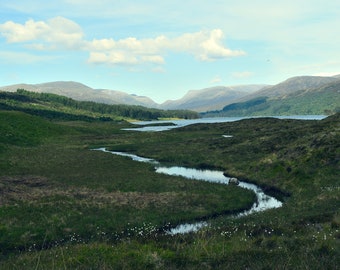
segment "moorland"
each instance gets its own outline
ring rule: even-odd
[[[320,121],[265,118],[247,119],[235,122],[191,125],[163,132],[146,133],[122,130],[133,125],[124,120],[133,118],[112,110],[98,111],[96,104],[73,103],[55,95],[30,94],[22,90],[16,93],[2,93],[0,109],[0,269],[274,269],[338,269],[340,254],[340,173],[340,113],[334,114]],[[226,217],[223,213],[240,211],[251,207],[255,200],[254,193],[235,186],[199,182],[174,176],[156,174],[152,164],[134,162],[128,158],[91,150],[99,147],[126,152],[156,159],[163,164],[223,170],[226,175],[255,183],[284,203],[282,207],[239,218]],[[164,234],[164,228],[212,216],[208,227],[193,233],[173,235]],[[150,115],[143,109],[144,114],[134,114],[134,120]],[[174,113],[163,117],[182,117]],[[233,136],[225,139],[224,134]]]

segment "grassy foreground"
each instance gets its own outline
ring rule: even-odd
[[[121,132],[124,123],[78,122],[52,122],[22,113],[2,111],[0,115],[0,193],[0,269],[7,269],[337,269],[339,264],[340,248],[340,182],[340,114],[321,121],[307,121],[266,119],[253,119],[230,123],[196,125],[160,133]],[[197,233],[171,236],[162,234],[158,229],[167,225],[249,207],[254,199],[253,194],[235,187],[191,181],[177,177],[155,174],[152,165],[134,162],[126,158],[89,150],[99,146],[106,146],[113,150],[128,151],[143,156],[154,158],[164,163],[201,168],[220,168],[227,174],[258,183],[269,192],[284,200],[284,207],[233,220],[222,215],[211,221],[211,226]],[[233,135],[227,139],[221,135]]]
[[[80,251],[81,255],[91,260],[87,253],[94,247],[101,246],[117,247],[123,257],[125,251],[119,248],[122,244],[132,241],[155,241],[159,236],[164,234],[163,229],[187,221],[195,220],[228,212],[235,212],[250,208],[255,199],[254,194],[236,187],[194,181],[177,177],[155,174],[153,165],[134,162],[127,158],[90,150],[95,144],[102,145],[124,138],[128,132],[119,131],[125,124],[120,123],[90,122],[51,122],[44,119],[19,112],[1,112],[0,179],[0,268],[10,269],[17,268],[35,268],[37,263],[43,269],[57,267],[78,267],[91,268],[92,262],[79,262],[76,254],[69,251],[74,249]],[[70,257],[65,262],[47,255],[45,263],[41,258],[42,254],[49,254],[59,249]],[[35,254],[40,254],[37,262]]]

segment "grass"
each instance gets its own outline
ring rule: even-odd
[[[6,260],[14,256],[40,250],[71,246],[75,243],[90,246],[94,243],[115,243],[123,239],[153,237],[164,227],[170,227],[185,221],[195,220],[227,212],[232,212],[250,208],[255,199],[254,194],[236,187],[192,181],[178,177],[156,174],[152,165],[134,162],[130,159],[96,151],[90,151],[89,143],[101,144],[106,140],[115,140],[127,134],[118,130],[119,126],[105,123],[52,123],[33,116],[28,116],[21,113],[5,112],[2,125],[5,126],[7,118],[20,123],[15,137],[10,142],[2,141],[6,148],[0,156],[1,163],[0,188],[2,196],[0,202],[0,249],[2,259]],[[31,142],[31,138],[35,133],[40,134],[49,126],[51,131]],[[33,129],[31,133],[25,131]]]
[[[338,269],[340,254],[339,148],[339,114],[321,121],[307,121],[266,119],[252,119],[229,123],[193,125],[165,132],[147,133],[120,131],[121,127],[128,124],[90,122],[51,122],[22,114],[13,113],[9,119],[7,112],[2,112],[2,128],[7,126],[6,119],[26,122],[17,126],[16,140],[2,142],[2,151],[0,155],[0,190],[2,195],[0,201],[0,269],[9,269],[229,269],[303,269]],[[89,150],[99,146],[121,151],[126,151],[155,159],[168,164],[199,168],[216,168],[224,170],[226,174],[257,183],[284,200],[284,207],[233,220],[221,215],[210,221],[211,225],[197,233],[173,236],[161,234],[159,230],[162,226],[200,218],[249,206],[254,199],[252,194],[238,188],[201,182],[197,182],[155,173],[152,165],[134,162],[127,158]],[[25,131],[33,128],[40,135],[37,140],[29,143],[33,134]],[[224,139],[225,134],[234,136]]]

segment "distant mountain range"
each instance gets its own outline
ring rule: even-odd
[[[267,86],[262,84],[260,85],[246,85],[234,86],[226,87],[222,86],[207,88],[199,90],[190,90],[185,96],[180,99],[176,100],[171,100],[167,101],[160,105],[160,108],[165,109],[187,109],[199,112],[222,109],[225,105],[237,100],[251,93],[259,90]]]
[[[270,98],[274,98],[283,97],[301,90],[314,89],[322,86],[329,83],[335,82],[340,79],[333,77],[309,76],[299,76],[297,77],[290,78],[276,85],[269,87],[264,88],[251,94],[244,97],[238,100],[238,102],[252,99],[257,97],[264,96]]]
[[[149,97],[128,94],[122,91],[103,89],[94,89],[78,82],[66,81],[62,81],[39,84],[19,84],[0,87],[4,91],[15,91],[18,89],[24,89],[30,91],[52,93],[65,96],[82,101],[92,101],[109,104],[118,104],[139,105],[150,108],[169,109],[187,109],[203,113],[203,115],[218,116],[267,115],[276,114],[298,114],[329,113],[340,110],[340,75],[332,77],[306,76],[294,77],[286,80],[276,85],[271,85],[259,84],[255,85],[221,86],[188,91],[181,99],[175,100],[169,100],[161,104],[156,103]]]
[[[217,87],[207,88],[200,90],[190,90],[183,98],[176,100],[171,100],[167,101],[162,104],[158,104],[148,97],[128,94],[122,91],[103,89],[94,89],[80,83],[71,81],[56,81],[58,82],[53,82],[38,84],[19,84],[0,87],[1,90],[14,92],[18,89],[24,89],[30,91],[51,93],[66,96],[81,101],[91,101],[109,104],[116,104],[139,105],[151,108],[168,109],[187,109],[199,112],[222,109],[225,105],[246,95],[252,92],[263,88],[266,85],[249,85],[229,87]]]
[[[340,80],[339,76],[331,77],[323,77],[303,76],[291,78],[274,86],[265,88],[243,97],[233,103],[226,105],[222,110],[212,111],[204,113],[205,116],[254,116],[283,115],[306,114],[331,114],[340,111]]]
[[[10,91],[12,92],[18,89],[24,89],[29,91],[51,93],[66,96],[76,100],[83,101],[92,101],[100,103],[111,104],[120,104],[135,105],[139,105],[152,108],[157,108],[159,105],[149,98],[144,96],[131,95],[121,91],[104,89],[94,89],[80,83],[71,81],[56,81],[58,82],[53,82],[38,84],[19,84],[1,87],[0,89],[4,91]]]

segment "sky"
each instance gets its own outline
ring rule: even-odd
[[[158,103],[183,97],[188,91],[216,86],[226,86],[252,84],[277,84],[291,77],[305,75],[332,76],[340,73],[340,1],[310,0],[208,0],[64,0],[0,0],[0,86],[22,83],[32,84],[56,81],[76,81],[97,89],[110,89],[143,96],[148,96]]]

